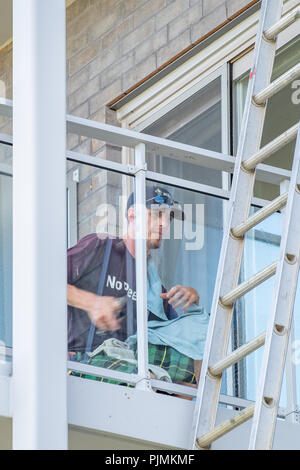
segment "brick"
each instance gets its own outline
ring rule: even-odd
[[[73,150],[79,143],[79,136],[75,134],[72,134],[68,133],[67,136],[67,149],[69,150]]]
[[[95,58],[96,58],[99,52],[99,41],[95,41],[86,48],[81,52],[72,57],[69,62],[69,69],[70,75],[72,75],[76,72],[83,68],[85,66]]]
[[[87,102],[81,105],[77,108],[73,110],[72,110],[72,114],[78,117],[85,118],[85,119],[89,118],[89,103]],[[71,113],[69,110],[68,109],[68,113]]]
[[[89,7],[84,10],[84,12],[77,17],[74,18],[72,22],[67,23],[67,38],[68,36],[72,36],[74,37],[82,33],[83,31],[88,29],[95,21],[96,16],[96,12],[95,8],[91,7]],[[85,2],[87,1],[85,0],[79,0]]]
[[[191,30],[191,37],[193,43],[200,39],[207,34],[226,21],[226,8],[225,4],[223,4],[207,16],[202,18],[198,23],[192,25]]]
[[[135,62],[138,63],[140,62],[167,43],[167,27],[165,27],[138,46],[135,50]]]
[[[156,29],[158,30],[165,26],[169,23],[174,19],[179,16],[186,10],[189,8],[189,0],[175,0],[175,1],[171,3],[159,12],[160,13],[156,15]]]
[[[133,49],[140,43],[152,34],[154,33],[155,29],[155,23],[154,19],[151,19],[138,28],[133,31],[123,39],[122,44],[122,54],[126,54],[127,53]]]
[[[120,45],[118,43],[117,45],[109,49],[100,52],[100,53],[96,59],[92,61],[89,65],[89,78],[91,79],[95,76],[102,72],[108,67],[114,64],[118,63],[121,57],[120,49]]]
[[[90,27],[89,32],[89,40],[92,41],[101,37],[106,34],[109,30],[118,26],[122,19],[122,9],[116,9],[112,8],[114,9],[110,9],[108,14],[104,15],[98,13],[94,18],[94,20]]]
[[[107,186],[106,186],[93,193],[88,197],[86,197],[83,201],[78,204],[78,218],[79,222],[83,222],[86,219],[92,216],[96,216],[97,209],[100,204],[107,203]]]
[[[74,109],[78,107],[88,100],[89,98],[98,92],[99,92],[100,88],[100,82],[99,75],[92,80],[88,81],[85,85],[80,88],[68,97],[69,105],[69,109],[71,113],[73,109]]]
[[[233,15],[235,14],[242,9],[246,7],[251,3],[250,0],[227,0],[226,3],[227,13],[227,17],[229,18]]]
[[[122,154],[121,147],[117,147],[112,145],[106,145],[105,150],[105,157],[106,159],[114,162],[121,163],[122,158]],[[117,172],[115,175],[119,178],[121,178],[121,174],[120,176]]]
[[[186,30],[190,28],[192,24],[193,24],[201,19],[203,15],[202,8],[202,4],[198,2],[195,6],[190,8],[183,14],[168,25],[169,35],[169,40],[173,39],[181,33]]]
[[[124,3],[124,16],[126,16],[128,15],[138,8],[142,6],[145,2],[150,0],[126,0]]]
[[[67,94],[69,95],[76,91],[79,88],[84,85],[88,81],[89,77],[89,71],[87,67],[77,73],[68,78],[67,83]]]
[[[93,226],[92,224],[93,220],[91,219],[89,219],[83,223],[79,223],[78,226],[78,235],[79,239],[80,239],[87,235],[91,233],[93,233]]]
[[[96,139],[92,139],[91,142],[91,151],[92,155],[98,154],[97,153],[101,150],[102,150],[106,143],[106,142]]]
[[[190,31],[188,30],[179,35],[165,46],[158,50],[157,55],[157,67],[159,67],[175,56],[182,51],[191,44],[190,35]]]
[[[6,90],[7,88],[6,83],[6,79],[5,81],[2,77],[0,80],[0,97],[2,98],[6,98]]]
[[[79,201],[82,201],[93,194],[95,192],[104,187],[107,183],[107,172],[102,170],[96,169],[94,166],[94,171],[88,178],[78,184],[78,195]]]
[[[66,54],[68,59],[69,58],[71,57],[75,54],[79,52],[83,49],[88,45],[88,31],[86,30],[79,35],[74,37],[75,36],[67,36]]]
[[[134,27],[133,15],[130,15],[130,16],[124,19],[123,19],[122,23],[120,23],[118,27],[118,31],[119,39],[121,39],[128,34],[133,31]]]
[[[101,75],[102,85],[104,89],[126,72],[134,65],[134,54],[135,53],[131,52],[117,62],[112,65],[108,68]]]
[[[113,10],[122,10],[123,13],[123,6],[124,0],[90,0],[92,6],[94,3],[98,11],[96,12],[100,14],[100,17],[104,17],[108,16],[111,12]]]
[[[74,150],[79,153],[81,153],[87,155],[91,155],[91,143],[90,139],[86,139],[78,145]],[[87,167],[87,165],[80,165],[80,167]]]
[[[122,78],[122,86],[124,91],[128,89],[147,76],[157,68],[156,57],[155,53],[153,55],[134,67],[126,73],[124,75]]]
[[[77,164],[77,165],[79,169],[79,178],[80,184],[88,179],[95,171],[95,167],[94,167],[90,165],[83,164],[79,163],[81,164]]]
[[[121,127],[121,124],[119,120],[118,122],[117,116],[117,112],[106,107],[103,107],[94,114],[92,114],[90,118],[95,121],[102,122],[119,127]]]
[[[203,16],[206,16],[210,13],[217,8],[221,6],[222,3],[226,3],[225,2],[224,0],[203,0]]]
[[[102,37],[101,42],[101,46],[102,50],[104,50],[111,47],[117,43],[119,39],[118,28],[117,28],[110,31]]]
[[[90,107],[90,112],[91,114],[95,114],[103,105],[105,105],[112,100],[121,94],[121,79],[117,79],[117,80],[104,89],[103,89],[90,100],[89,99]]]
[[[135,11],[133,15],[134,26],[135,28],[139,26],[162,10],[165,6],[165,0],[152,0],[147,2],[142,6]],[[180,1],[184,1],[186,0],[182,0]]]
[[[77,0],[69,6],[66,11],[66,22],[69,23],[83,13],[90,5],[89,1],[85,0]]]

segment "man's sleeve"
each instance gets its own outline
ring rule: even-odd
[[[169,304],[167,299],[164,299],[163,302],[164,309],[165,313],[169,320],[171,320],[178,317],[178,315],[177,311],[173,308],[171,304]],[[162,293],[166,293],[167,291],[163,285],[162,288]]]
[[[96,254],[99,249],[104,243],[104,239],[99,238],[96,234],[89,234],[83,238],[72,248],[68,249],[67,254],[67,270],[68,284],[75,284],[84,274],[90,266],[94,263]]]

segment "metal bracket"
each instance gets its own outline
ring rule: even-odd
[[[140,166],[132,165],[128,165],[128,173],[131,174],[136,175],[138,172],[143,171],[147,172],[147,165],[146,163]]]
[[[79,183],[79,168],[77,168],[77,169],[73,171],[72,178],[74,182]]]
[[[148,378],[142,377],[144,378],[142,378],[136,382],[135,388],[140,390],[149,391],[153,391],[151,385],[150,377]]]

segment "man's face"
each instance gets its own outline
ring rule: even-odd
[[[161,247],[161,242],[168,230],[173,216],[169,209],[157,210],[159,209],[147,209],[147,215],[148,219],[147,228],[147,244],[148,248],[153,249]]]

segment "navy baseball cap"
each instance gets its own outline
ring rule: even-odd
[[[165,189],[161,187],[155,186],[146,186],[146,208],[154,210],[156,209],[161,210],[166,209],[170,209],[176,219],[184,220],[184,213],[181,206],[178,202],[174,200],[171,194]],[[134,193],[131,193],[128,199],[127,204],[127,213],[129,208],[135,204],[135,200]]]

